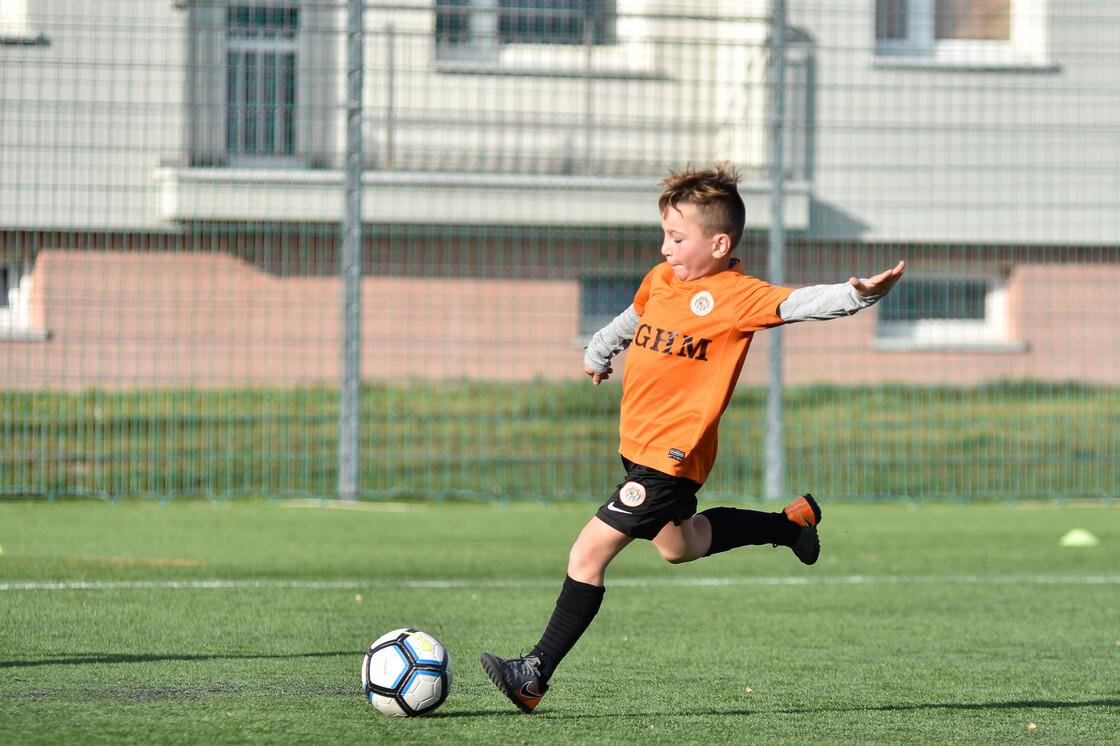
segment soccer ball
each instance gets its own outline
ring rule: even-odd
[[[438,708],[446,698],[452,682],[452,661],[446,648],[432,635],[415,629],[403,628],[382,635],[370,647],[364,658],[362,666],[362,690],[377,709],[386,715],[404,717],[426,715]]]

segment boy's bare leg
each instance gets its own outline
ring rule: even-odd
[[[567,572],[569,577],[576,581],[594,586],[603,586],[607,566],[633,539],[603,522],[598,517],[593,517],[581,532],[570,552]]]
[[[673,564],[689,562],[705,556],[711,545],[711,525],[707,517],[701,514],[685,519],[679,526],[672,523],[666,524],[652,542],[664,559]]]

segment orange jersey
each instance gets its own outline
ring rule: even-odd
[[[716,458],[718,423],[730,400],[755,331],[784,323],[776,310],[793,289],[773,286],[745,274],[737,262],[729,269],[709,277],[687,282],[677,279],[667,261],[648,272],[634,298],[634,308],[641,318],[629,350],[625,366],[624,389],[620,418],[620,454],[633,462],[670,474],[704,483]]]

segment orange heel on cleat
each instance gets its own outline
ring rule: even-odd
[[[789,520],[803,527],[815,526],[819,524],[821,519],[821,513],[820,508],[811,494],[807,494],[785,507],[784,512]]]
[[[803,564],[812,565],[818,560],[820,552],[820,543],[816,527],[821,519],[821,510],[811,494],[807,493],[786,507],[784,512],[788,520],[802,527],[798,538],[790,548]]]

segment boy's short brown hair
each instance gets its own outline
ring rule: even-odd
[[[663,216],[669,208],[678,208],[681,203],[694,204],[697,208],[696,218],[699,225],[708,235],[727,234],[731,241],[731,249],[735,248],[741,239],[745,223],[745,206],[737,188],[741,175],[739,169],[732,167],[725,161],[706,169],[693,169],[690,164],[680,171],[673,171],[659,184],[664,188],[658,203],[660,212]]]

